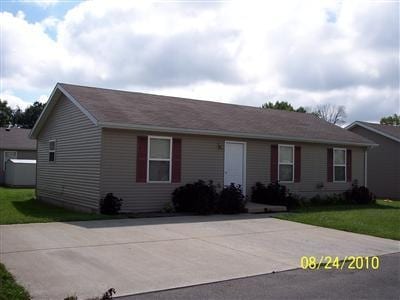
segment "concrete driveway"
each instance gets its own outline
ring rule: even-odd
[[[323,228],[270,218],[263,216],[239,215],[241,216],[200,216],[77,222],[11,225],[0,225],[1,243],[1,260],[21,284],[26,287],[33,297],[39,299],[62,299],[68,295],[76,295],[83,298],[100,295],[107,289],[111,287],[115,288],[118,296],[218,281],[298,268],[301,256],[340,256],[359,255],[368,256],[400,252],[400,243],[396,241]]]

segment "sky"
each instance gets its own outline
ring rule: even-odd
[[[14,1],[0,0],[1,51],[0,98],[8,101],[11,106],[24,108],[36,101],[46,102],[57,82],[145,92],[255,106],[259,106],[268,101],[287,101],[295,107],[302,106],[310,108],[323,104],[345,105],[348,123],[356,120],[377,121],[382,117],[400,112],[399,77],[400,1],[298,1],[294,0],[266,1],[126,1],[121,0],[105,1]]]

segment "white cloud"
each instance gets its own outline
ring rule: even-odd
[[[26,101],[25,101],[17,96],[13,95],[11,92],[7,91],[0,93],[0,99],[3,101],[7,101],[8,105],[13,109],[17,108],[18,107],[22,109],[24,109],[30,105],[32,104]]]
[[[309,106],[328,102],[346,105],[350,119],[377,119],[382,115],[399,111],[399,27],[399,3],[390,2],[284,1],[279,3],[270,1],[259,2],[249,5],[243,2],[219,2],[213,3],[185,2],[113,1],[85,1],[72,8],[61,20],[49,17],[38,23],[29,23],[21,13],[18,17],[8,13],[2,13],[1,22],[3,41],[1,48],[4,65],[1,76],[4,89],[16,92],[49,93],[57,81],[160,93],[253,105],[259,105],[265,101],[282,100],[288,101],[297,106]],[[55,30],[56,38],[52,39],[46,32],[49,28]],[[368,111],[365,107],[374,103],[380,108]]]
[[[39,6],[43,8],[47,8],[51,6],[53,6],[60,2],[60,0],[22,0],[21,2],[31,3]]]
[[[48,29],[55,28],[58,24],[60,20],[52,16],[51,16],[44,19],[40,22],[40,25],[42,25],[44,29]]]

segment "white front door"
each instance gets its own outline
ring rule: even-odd
[[[236,142],[226,141],[225,144],[224,174],[224,185],[226,186],[232,183],[241,185],[243,192],[245,192],[245,166],[246,144],[242,142]]]

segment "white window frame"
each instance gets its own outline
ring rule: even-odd
[[[48,145],[48,162],[51,163],[55,163],[56,161],[56,155],[57,143],[55,139],[51,139],[53,140],[49,140]],[[54,160],[52,161],[50,161],[50,153],[54,153]],[[51,143],[54,142],[54,150],[50,150],[50,143]]]
[[[284,144],[279,144],[278,147],[278,182],[287,183],[294,183],[294,177],[295,159],[295,155],[294,151],[295,147],[294,145]],[[283,147],[288,147],[292,148],[292,154],[293,162],[291,163],[281,163],[280,160],[280,148]],[[291,165],[292,167],[292,180],[290,181],[280,181],[280,165]]]
[[[345,148],[333,148],[333,182],[336,183],[346,183],[347,181],[347,149]],[[344,155],[345,161],[344,159],[344,164],[336,164],[335,161],[335,150],[336,150],[344,151]],[[344,180],[339,180],[341,181],[336,180],[335,172],[335,168],[336,166],[340,167],[344,167]]]
[[[171,183],[172,171],[172,141],[173,141],[172,137],[160,136],[148,136],[147,156],[147,183]],[[169,180],[167,181],[150,181],[149,174],[150,159],[152,161],[169,161]],[[165,139],[170,141],[170,155],[169,159],[163,159],[159,158],[155,159],[156,158],[150,158],[150,152],[151,142],[150,144],[151,139]]]
[[[18,155],[18,151],[6,150],[3,153],[3,171],[5,171],[6,161],[6,153],[15,153],[15,156],[17,159]]]

